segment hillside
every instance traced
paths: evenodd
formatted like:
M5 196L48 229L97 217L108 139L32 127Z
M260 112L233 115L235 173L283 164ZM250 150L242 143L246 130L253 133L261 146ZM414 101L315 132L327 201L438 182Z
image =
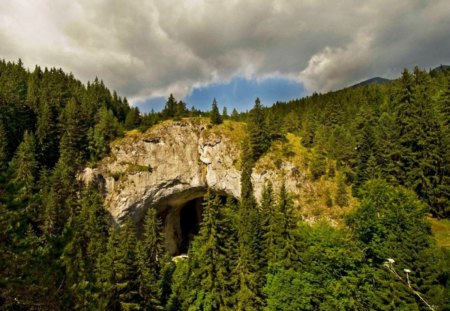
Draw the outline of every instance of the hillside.
M382 310L390 309L423 310L428 303L443 311L450 306L448 227L450 192L450 79L448 70L430 74L417 68L411 73L405 70L399 79L386 84L370 84L263 107L258 98L249 113L220 114L215 100L210 112L202 113L170 95L162 112L143 115L97 79L85 85L60 69L25 70L22 64L2 61L0 67L0 244L0 308L6 310Z
M358 83L351 86L353 88L361 86L376 84L385 84L391 82L392 80L380 77L373 77L375 78L371 78Z

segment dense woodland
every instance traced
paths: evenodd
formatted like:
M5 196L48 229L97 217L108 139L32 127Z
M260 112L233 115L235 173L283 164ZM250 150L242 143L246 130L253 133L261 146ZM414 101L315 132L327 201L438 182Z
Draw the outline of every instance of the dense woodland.
M210 112L201 112L170 96L163 111L143 115L97 79L85 85L60 69L36 68L29 72L20 61L15 63L0 61L0 305L2 310L391 310L450 310L450 251L435 244L426 216L450 218L450 72L404 71L399 79L384 85L367 85L309 97L264 108L257 99L251 111L239 114L235 109L229 116L225 108L220 114L216 100ZM161 219L152 208L147 213L142 233L139 237L131 220L116 229L104 208L101 196L94 185L83 185L75 179L78 171L108 154L110 142L132 129L144 130L163 120L199 116L208 115L213 126L227 119L246 122L248 135L242 146L242 197L240 201L207 193L204 199L203 221L185 259L174 260L164 251ZM255 200L250 178L253 166L275 141L283 141L287 132L297 133L301 138L298 142L315 154L310 169L314 178L340 171L342 185L349 185L361 204L343 220L342 226L334 227L325 222L311 226L302 222L286 188L275 189L268 183L259 204ZM344 190L337 205L345 205L346 195Z

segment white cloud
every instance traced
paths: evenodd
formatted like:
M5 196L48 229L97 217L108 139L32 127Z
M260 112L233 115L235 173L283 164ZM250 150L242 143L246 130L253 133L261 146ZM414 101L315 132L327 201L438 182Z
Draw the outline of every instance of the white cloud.
M191 0L187 1L159 0L130 1L122 0L82 0L78 1L60 0L17 0L0 2L0 57L12 60L20 57L32 69L36 63L43 66L60 66L86 81L98 75L109 86L134 99L166 95L171 92L180 97L189 93L193 86L228 80L234 76L257 77L275 75L294 76L306 84L310 91L335 89L375 75L398 74L403 66L420 65L425 67L450 62L450 42L447 37L450 30L450 0L423 1L419 0L372 0L366 1L352 0L331 2L323 0L294 1L284 0L261 1L257 0Z

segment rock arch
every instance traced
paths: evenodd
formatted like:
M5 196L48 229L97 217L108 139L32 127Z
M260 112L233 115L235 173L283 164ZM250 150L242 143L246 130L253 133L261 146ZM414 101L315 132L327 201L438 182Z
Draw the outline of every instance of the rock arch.
M111 145L111 153L94 168L86 168L80 175L80 179L87 183L93 181L101 187L105 200L105 207L110 213L115 222L120 225L125 219L131 217L136 224L140 224L147 209L156 208L165 221L165 233L167 237L167 248L173 254L179 253L185 249L184 240L189 239L181 227L180 217L182 212L191 217L188 211L183 212L186 205L192 204L196 206L208 189L219 194L240 198L240 172L238 168L241 141L237 138L243 133L243 124L234 122L212 127L203 119L190 119L179 121L167 121L153 127L144 133L132 133ZM305 178L289 161L274 169L261 169L253 171L252 178L257 199L259 198L266 180L271 180L276 185L284 178L289 191L296 192L298 186ZM200 207L193 208L198 212Z

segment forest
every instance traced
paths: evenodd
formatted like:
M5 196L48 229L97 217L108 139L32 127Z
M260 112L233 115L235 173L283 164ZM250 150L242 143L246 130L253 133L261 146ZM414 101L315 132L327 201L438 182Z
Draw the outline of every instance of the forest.
M437 243L430 226L430 219L448 222L450 215L450 70L426 71L416 67L412 72L405 69L398 79L388 83L357 86L264 107L257 98L249 112L220 112L215 99L208 113L198 110L170 95L162 111L142 114L124 98L111 91L98 79L85 84L60 69L35 67L32 71L24 68L22 61L12 62L0 60L0 310L298 310L450 310L450 246ZM246 123L247 134L241 149L241 198L223 197L209 191L205 196L199 233L191 244L186 258L172 258L164 249L161 219L154 209L148 210L142 232L138 233L135 225L130 219L119 227L114 225L96 186L80 182L76 175L86 166L93 165L109 154L110 144L130 130L145 131L161 121L201 117L209 118L212 127L226 120ZM339 206L345 206L349 195L356 197L359 206L347 214L338 226L322 221L312 225L303 221L284 186L276 188L268 182L259 203L255 198L251 180L252 168L275 142L283 142L287 133L297 133L301 139L297 142L310 151L313 157L309 170L316 179L339 172L341 193L334 198ZM347 185L353 193L344 192Z

